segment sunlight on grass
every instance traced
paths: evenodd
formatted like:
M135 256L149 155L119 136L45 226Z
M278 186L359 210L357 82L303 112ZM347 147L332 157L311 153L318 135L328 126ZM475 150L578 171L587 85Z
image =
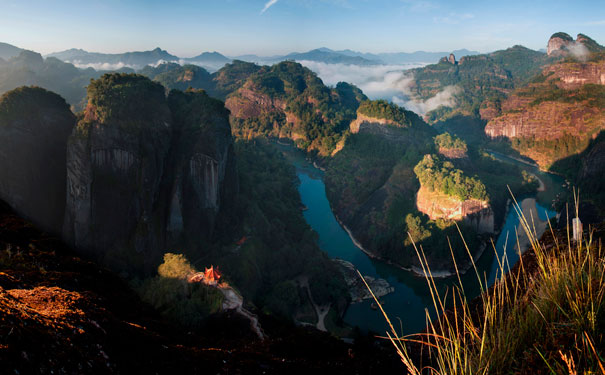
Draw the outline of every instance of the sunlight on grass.
M466 296L457 270L459 284L443 295L439 294L422 248L411 239L421 264L431 294L434 311L439 318L434 320L426 309L427 328L425 332L406 336L399 335L385 312L381 310L390 328L386 338L392 342L410 374L502 374L506 373L563 374L605 374L602 349L605 342L605 262L600 241L593 241L594 228L589 228L578 241L572 241L569 223L566 230L556 231L550 226L550 236L545 235L542 241L537 237L532 217L525 218L513 196L514 206L530 244L529 250L535 257L520 257L519 266L511 270L505 254L499 261L499 278L489 290L473 262L473 267L482 292L480 297L470 301ZM471 252L465 244L468 255L472 261Z

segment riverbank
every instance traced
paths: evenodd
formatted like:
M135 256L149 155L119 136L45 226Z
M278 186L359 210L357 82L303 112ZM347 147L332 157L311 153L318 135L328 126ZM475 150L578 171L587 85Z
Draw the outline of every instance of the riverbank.
M388 259L379 256L364 248L362 244L355 238L352 232L334 212L335 218L351 239L352 243L369 257L376 260L380 261L400 269L413 274L418 277L425 277L425 273L422 268L414 266L406 267L399 264L395 263ZM472 263L477 261L483 255L484 251L487 246L487 242L484 241L477 252L473 257L473 262L470 262L462 267L458 267L458 272L463 275L472 268ZM444 278L442 279L453 277L457 275L455 271L447 270L435 270L431 269L430 272L433 278Z

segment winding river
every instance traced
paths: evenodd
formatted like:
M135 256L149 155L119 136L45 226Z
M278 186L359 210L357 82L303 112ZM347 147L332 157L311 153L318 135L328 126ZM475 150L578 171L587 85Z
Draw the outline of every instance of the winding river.
M386 279L394 288L394 292L381 298L384 303L383 307L399 330L404 334L421 332L426 326L426 309L432 313L432 302L426 280L411 273L369 257L357 247L335 217L328 202L323 181L323 172L308 162L302 152L289 146L278 145L283 154L296 168L296 172L300 182L298 188L303 203L307 208L304 212L304 216L309 225L319 234L319 247L332 258L340 258L351 262L364 275ZM388 328L380 312L370 308L371 301L367 300L360 303L351 304L344 317L345 323L359 327L363 332L371 331L382 333ZM500 259L505 251L511 268L518 259L518 252L515 247L516 241L515 229L519 227L519 219L514 209L510 208L495 246ZM522 197L520 204L526 217L534 216L538 233L548 219L554 217L556 213L537 202L547 201L539 193L537 197ZM492 284L498 275L499 263L489 245L477 263L480 274ZM546 174L531 166L526 165L502 155L496 156L504 163L514 163L519 165L538 176L545 184L545 193L550 194L560 188L562 181L559 177ZM475 272L470 271L461 278L466 294L472 297L478 295L480 291ZM456 278L436 279L437 287L442 290L458 283Z

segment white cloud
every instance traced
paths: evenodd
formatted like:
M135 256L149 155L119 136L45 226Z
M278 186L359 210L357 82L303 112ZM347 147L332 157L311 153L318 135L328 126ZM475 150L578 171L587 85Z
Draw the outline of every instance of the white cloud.
M371 99L385 99L422 115L442 105L451 106L455 105L454 96L460 89L450 85L430 99L423 101L412 99L410 87L414 77L405 70L426 65L428 63L419 63L404 65L388 65L366 66L339 64L330 64L311 61L298 61L303 65L317 73L326 85L333 86L340 82L347 82L356 85Z
M567 48L572 55L576 58L581 61L586 61L590 54L590 52L584 44L575 42L567 46Z
M278 0L269 0L264 6L260 13L262 14L266 11L272 6L278 2Z

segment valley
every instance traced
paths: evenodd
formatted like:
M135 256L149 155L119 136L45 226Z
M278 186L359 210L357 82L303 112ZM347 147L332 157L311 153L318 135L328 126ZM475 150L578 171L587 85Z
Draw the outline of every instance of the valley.
M444 322L464 309L464 319L482 318L472 309L490 308L491 297L516 282L528 298L543 298L539 291L532 295L530 279L547 274L532 266L521 280L525 259L540 263L554 255L539 247L538 240L547 238L549 250L575 218L587 231L605 221L605 48L587 35L557 32L548 39L545 52L518 45L488 53L460 50L463 55L427 53L369 53L323 48L264 57L249 55L236 57L208 51L185 59L161 49L120 53L97 53L75 48L47 55L0 43L0 245L0 324L0 358L8 360L18 374L31 368L26 350L39 362L43 352L32 347L36 335L43 337L43 349L60 352L71 373L85 366L114 372L134 370L122 353L129 344L155 355L152 366L166 372L177 359L184 371L200 372L195 360L218 372L253 367L258 362L271 372L320 367L327 361L332 370L401 370L407 354L389 351L391 343L381 338L396 321L396 335L432 336L407 342L415 361L425 359L417 344L439 339L448 327L437 330L426 323ZM74 349L61 342L58 337L84 343ZM583 246L576 222L573 245ZM124 329L129 337L123 344L115 337ZM356 82L333 80L354 73ZM603 335L592 337L599 349L605 342ZM590 318L599 322L603 313L600 309ZM596 322L582 334L600 330ZM585 272L593 277L600 267ZM50 359L49 370L59 366ZM225 352L234 357L228 365Z

